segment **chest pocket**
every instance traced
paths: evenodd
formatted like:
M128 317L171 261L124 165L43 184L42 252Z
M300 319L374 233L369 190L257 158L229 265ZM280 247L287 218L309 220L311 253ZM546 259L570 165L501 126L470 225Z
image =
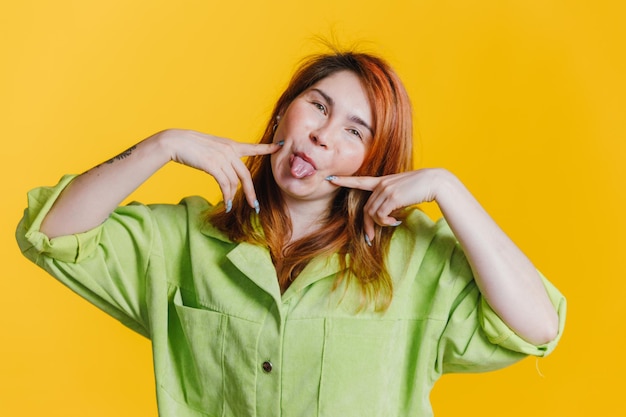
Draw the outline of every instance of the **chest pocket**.
M244 413L255 408L248 398L232 398L227 386L239 386L254 391L254 376L244 369L254 369L254 346L243 343L232 343L239 333L255 334L259 329L258 323L254 323L211 310L203 306L191 306L187 304L178 289L169 308L168 328L170 345L168 351L168 369L160 378L161 387L180 405L208 417L231 415L236 409Z
M397 400L391 393L397 392L398 377L396 360L400 355L394 350L404 348L397 345L399 340L405 340L400 334L403 327L401 321L391 320L372 320L353 318L334 318L328 320L327 325L323 357L320 399L320 416L388 416L391 410L395 410Z

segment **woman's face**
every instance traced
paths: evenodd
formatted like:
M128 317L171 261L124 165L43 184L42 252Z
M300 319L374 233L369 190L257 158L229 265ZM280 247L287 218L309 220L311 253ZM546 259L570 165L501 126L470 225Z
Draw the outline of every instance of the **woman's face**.
M321 80L294 99L280 119L274 137L274 142L284 140L284 146L277 152L271 155L271 164L274 177L286 200L330 200L338 188L324 179L330 175L353 175L362 164L373 139L373 118L370 103L358 77L354 73L344 70L333 74Z

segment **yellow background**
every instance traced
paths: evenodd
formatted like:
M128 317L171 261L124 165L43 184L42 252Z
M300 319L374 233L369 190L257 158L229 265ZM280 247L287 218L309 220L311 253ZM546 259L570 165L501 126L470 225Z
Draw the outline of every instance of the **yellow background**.
M541 360L529 359L503 371L488 374L445 376L432 395L436 416L626 416L623 398L626 292L625 243L626 53L625 8L622 1L487 0L483 1L294 1L106 0L20 0L0 5L0 127L2 136L0 246L3 266L0 308L0 416L156 416L149 343L87 304L21 257L12 236L30 187L54 184L63 173L79 173L161 129L171 127L189 128L254 142L273 103L300 57L321 48L314 36L336 36L343 44L359 41L362 47L385 56L400 73L413 99L416 123L416 158L419 166L445 166L457 174L533 261L569 298L568 324L561 344L552 356ZM171 165L162 170L133 196L144 202L174 202L187 194L202 194L214 200L220 197L212 180L200 172Z

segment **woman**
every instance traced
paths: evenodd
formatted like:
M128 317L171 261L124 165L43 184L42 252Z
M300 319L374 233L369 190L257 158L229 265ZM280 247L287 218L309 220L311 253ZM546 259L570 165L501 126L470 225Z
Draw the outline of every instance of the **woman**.
M152 340L160 416L432 416L428 392L443 372L475 372L503 367L529 354L543 356L553 349L563 328L565 301L491 219L456 177L442 169L411 170L411 116L409 100L399 79L383 60L363 53L339 52L312 58L299 69L276 105L260 144L245 144L192 131L168 130L153 135L114 158L76 177L65 176L56 187L31 190L28 208L16 234L24 254L92 303ZM170 160L208 172L218 181L225 202L215 207L199 197L185 198L180 204L117 207L132 191ZM434 223L412 205L436 200L446 220Z

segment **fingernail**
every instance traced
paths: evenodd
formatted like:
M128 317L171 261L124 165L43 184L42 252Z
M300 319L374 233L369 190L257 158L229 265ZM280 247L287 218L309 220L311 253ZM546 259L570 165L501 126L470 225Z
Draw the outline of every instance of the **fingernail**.
M285 140L282 140L276 143L278 144L276 145L283 146L285 142L283 141Z
M402 224L402 221L399 220L389 226L391 226L396 227Z
M368 235L366 234L365 233L364 238L366 243L370 248L372 245L371 241Z
M225 212L228 213L232 210L232 200L228 200L226 203L226 208Z
M328 176L325 179L328 181L332 181L338 178L336 177L338 176L332 175Z
M256 214L259 214L260 210L260 206L258 200L255 200L254 203L254 207Z

